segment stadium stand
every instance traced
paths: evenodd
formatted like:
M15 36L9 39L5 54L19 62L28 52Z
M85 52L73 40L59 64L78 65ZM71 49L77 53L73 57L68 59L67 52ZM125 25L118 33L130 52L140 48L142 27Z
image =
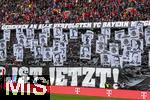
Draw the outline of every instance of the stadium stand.
M14 0L0 0L0 25L7 24L30 24L53 23L70 23L89 22L120 21L129 21L146 20L150 20L150 0ZM95 44L97 37L97 33L101 33L100 29L92 29L92 30L95 34L94 33L94 38L92 42L92 48L93 48L91 60L87 61L88 60L80 60L79 56L80 54L81 34L85 33L87 31L84 29L79 29L79 38L75 40L69 40L69 43L67 49L67 58L68 58L66 62L64 62L64 66L68 67L72 66L73 67L85 66L92 67L97 67L101 66L99 57L100 56L95 53L95 49L96 45ZM27 49L24 49L24 61L22 62L16 62L13 53L13 44L17 44L15 30L11 30L11 40L7 42L7 57L6 61L1 62L0 64L8 69L11 65L14 66L45 66L50 67L48 66L53 66L53 62L44 62L40 59L34 59L34 54L29 51L31 50ZM131 78L139 75L140 74L145 74L146 72L141 69L143 67L148 67L148 56L147 58L149 48L144 46L144 51L146 51L142 53L142 67L139 69L137 68L125 69L121 76L127 81ZM109 39L109 43L112 42L117 42L115 41L114 41L114 37L115 31L120 30L117 28L118 29L113 28L111 31L112 35L110 41ZM41 34L41 30L35 30L35 37L37 40L40 32ZM52 46L53 35L48 40L48 46ZM128 33L127 28L124 28L126 34ZM0 38L2 39L3 38L3 34L0 34ZM69 30L64 30L64 32L68 32L69 34ZM120 80L120 82L124 81L125 80ZM51 30L51 33L53 33L53 30ZM47 73L47 70L45 70L45 73ZM129 66L127 65L129 64L125 65L123 66ZM24 33L26 33L25 31L24 29ZM0 31L2 33L4 31ZM98 83L96 86L98 87ZM129 87L124 87L127 88Z
M66 23L89 22L110 21L121 21L119 20L126 21L145 20L149 20L150 18L150 1L148 0L14 0L1 0L0 5L0 24L15 24L36 23Z
M70 39L68 40L69 42L67 46L67 61L65 61L63 66L68 67L96 67L94 68L102 67L100 59L100 56L95 52L96 46L96 41L98 37L98 33L102 33L100 29L92 29L92 30L94 33L94 37L91 44L92 48L91 60L86 60L80 59L80 50L81 38L82 40L81 34L83 34L85 33L87 29L79 29L78 31L78 35L79 35L78 39ZM23 62L17 62L13 53L13 44L16 44L17 42L16 34L16 30L11 30L11 36L10 41L7 42L7 57L5 61L1 61L0 65L5 67L9 72L11 68L12 67L16 66L20 67L23 66L31 67L36 66L40 66L44 68L44 72L42 72L46 75L49 73L47 69L47 68L55 66L54 65L52 61L50 61L46 62L41 59L42 58L38 59L34 57L34 52L31 52L30 49L24 48L24 55ZM141 65L136 67L129 65L129 63L124 63L123 67L125 68L121 69L121 72L122 70L119 80L121 86L124 82L128 82L131 78L140 77L141 77L145 75L149 75L148 58L148 53L149 47L146 47L144 43L144 51L142 54L142 61ZM120 43L116 40L114 40L115 32L116 31L121 30L117 28L112 28L111 31L111 37L108 41L108 43L114 42L115 43ZM48 39L48 46L52 47L53 46L53 42L52 42L54 38L52 34L51 35ZM35 30L35 39L38 39L41 32L41 30ZM108 88L112 87L112 80L110 79L108 79L108 83L106 84L110 84L110 87ZM128 34L128 29L126 28L120 28L125 30L125 34ZM67 32L69 35L69 29L64 29L63 32ZM81 84L80 80L82 81L84 77L84 76L79 79L79 85ZM120 86L120 88L128 88L130 87ZM0 34L0 38L3 38L3 34ZM99 85L97 81L96 86L97 88ZM122 51L121 48L119 52L122 54ZM53 33L53 29L49 30ZM26 34L26 30L24 30L24 34ZM109 66L102 66L105 67L111 67ZM69 77L65 77L69 79L71 78ZM147 27L144 27L144 31L145 29ZM0 32L3 33L3 31ZM142 38L142 37L143 36L139 37ZM70 84L70 83L71 82L67 83ZM139 87L138 90L140 90ZM108 50L108 45L107 48Z

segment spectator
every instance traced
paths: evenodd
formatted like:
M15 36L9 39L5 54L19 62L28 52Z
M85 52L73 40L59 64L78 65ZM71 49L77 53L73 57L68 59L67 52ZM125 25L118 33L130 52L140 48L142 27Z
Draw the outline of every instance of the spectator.
M118 21L123 20L121 21L140 20L149 20L150 18L150 1L148 0L73 0L75 1L69 0L15 0L17 1L11 0L2 0L0 8L0 23L11 24L19 24L40 23L65 23L72 22L70 23L84 22L88 22L109 21Z

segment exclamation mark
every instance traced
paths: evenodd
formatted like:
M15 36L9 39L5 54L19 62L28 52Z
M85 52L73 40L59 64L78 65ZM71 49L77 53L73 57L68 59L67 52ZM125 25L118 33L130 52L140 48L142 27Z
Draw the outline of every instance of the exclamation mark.
M117 68L113 69L113 74L114 82L113 87L114 89L118 89L118 83L117 85L118 81L119 73L119 69L115 69Z

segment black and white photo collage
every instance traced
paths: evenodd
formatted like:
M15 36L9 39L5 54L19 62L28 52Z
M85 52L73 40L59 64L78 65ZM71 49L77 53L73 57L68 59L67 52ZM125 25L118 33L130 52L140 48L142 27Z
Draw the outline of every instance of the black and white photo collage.
M57 27L53 28L53 35L52 35L51 36L50 28L46 27L42 29L41 33L38 34L38 38L35 38L35 34L34 29L26 29L26 35L23 30L24 29L16 29L16 37L17 43L13 45L13 55L15 56L16 60L16 61L23 62L24 56L24 49L28 48L32 52L34 53L34 58L37 59L42 59L43 62L53 62L54 67L55 66L63 66L64 62L67 61L67 49L69 41L70 40L81 39L80 50L79 49L80 54L79 59L87 60L91 60L91 56L93 51L97 54L99 55L101 65L104 66L118 67L123 68L123 63L127 63L131 66L140 66L142 61L142 54L144 51L144 46L150 46L150 27L148 27L144 29L142 25L138 25L138 26L129 27L127 32L126 34L125 29L115 30L114 35L114 41L118 41L116 42L107 42L111 39L112 35L111 28L101 28L101 33L96 33L95 33L91 30L87 29L85 33L80 34L81 37L79 37L79 33L77 28L71 28L70 27L69 32L64 32L62 27ZM3 39L0 40L0 61L5 61L7 57L7 41L10 41L11 36L10 38L11 31L9 30L4 30L3 33ZM50 41L54 45L50 46L52 47L48 46L48 39L52 36L53 36L53 40L54 41ZM92 42L95 36L95 34L96 34L97 38L95 41L95 49L92 48ZM150 60L149 62L148 60L149 64L150 66ZM149 56L150 58L150 54L149 52Z

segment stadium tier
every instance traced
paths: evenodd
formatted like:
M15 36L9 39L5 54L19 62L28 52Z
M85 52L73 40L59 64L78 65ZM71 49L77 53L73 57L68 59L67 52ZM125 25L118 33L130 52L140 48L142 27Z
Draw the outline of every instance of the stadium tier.
M129 22L129 26L133 23L136 23L131 26L122 28L116 27L87 28L72 28L52 27L54 28L45 27L41 29L27 28L18 28L11 30L7 29L0 31L4 34L0 34L1 39L0 42L0 56L1 64L6 70L8 75L17 75L19 72L19 75L44 75L50 77L50 85L71 86L81 86L90 87L122 89L145 90L149 90L149 65L150 67L149 56L150 56L149 49L150 42L149 41L150 27L145 23L140 22ZM14 81L18 81L16 77L14 77ZM6 29L7 25L4 25ZM18 66L18 69L14 68ZM141 87L145 85L145 88Z
M66 23L89 22L110 21L125 21L146 20L150 20L150 1L148 0L14 0L1 0L0 5L0 24L17 24L36 23Z
M29 89L31 83L33 87L31 88L32 92L36 94L39 86L45 93L62 94L97 96L117 97L118 96L128 98L129 95L132 99L137 99L147 100L148 96L150 96L150 26L150 0L0 0L0 74L0 88L10 91L12 88L13 95L19 89L24 90L23 86ZM128 95L123 93L123 91L128 92ZM17 85L15 90L13 84ZM26 83L26 86L22 85ZM134 97L130 94L134 94ZM95 94L91 93L95 92Z

